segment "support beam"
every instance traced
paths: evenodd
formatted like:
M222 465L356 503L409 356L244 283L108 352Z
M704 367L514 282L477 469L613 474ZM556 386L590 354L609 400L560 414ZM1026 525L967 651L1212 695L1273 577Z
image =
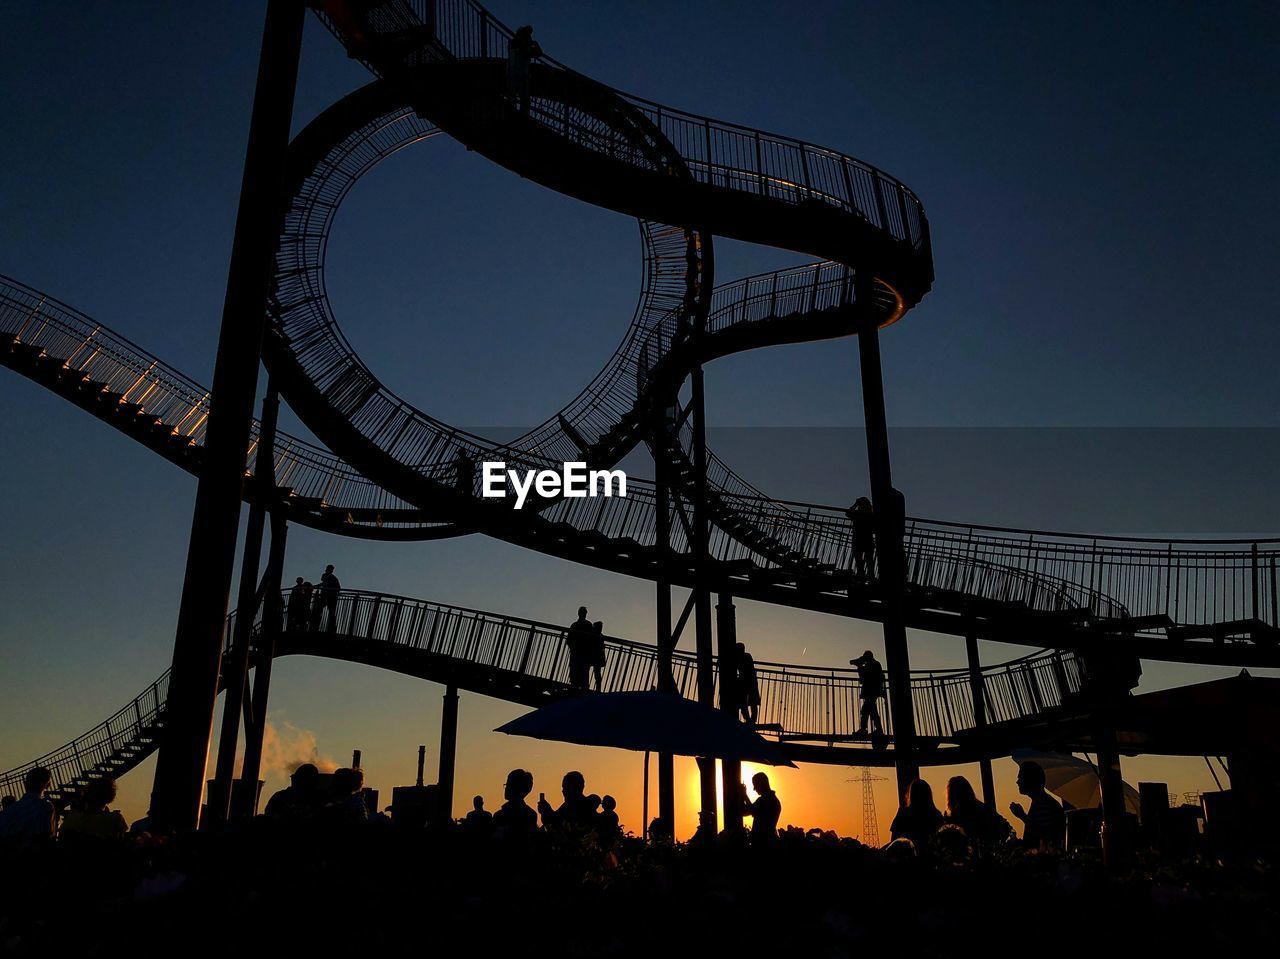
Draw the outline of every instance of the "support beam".
M229 814L232 785L241 719L248 679L252 630L257 611L257 586L265 529L266 505L274 494L274 450L280 398L270 378L263 404L254 475L250 481L257 487L257 494L251 504L242 558L236 617L231 646L221 671L225 678L223 712L213 789L208 797L207 814L214 821L224 821Z
M438 780L440 793L441 812L446 823L453 819L455 771L459 698L456 686L449 684L443 699Z
M700 259L692 248L688 253L690 265L696 267L696 289L689 289L686 304L691 348L698 361L692 368L690 377L691 391L690 404L693 444L692 534L690 541L694 572L695 627L698 701L713 708L715 704L715 682L710 583L710 522L708 512L705 386L701 360L706 332L709 297L697 296L700 292L711 288L714 282L714 254L710 230L700 230ZM701 804L700 819L716 825L717 795L714 758L699 763Z
M977 642L977 635L973 628L968 628L965 637L969 677L972 699L972 708L975 727L980 743L984 742L987 725L985 688ZM992 764L990 758L985 757L979 760L981 779L982 801L991 810L996 810L996 803Z
M739 688L736 665L738 661L737 653L736 612L732 595L721 592L717 606L717 634L720 671L719 685L720 691L720 708L737 720L743 690ZM721 762L723 790L722 802L724 830L738 832L743 829L743 812L739 794L739 785L742 781L741 761L725 759Z
M287 542L287 522L279 506L271 511L271 539L266 571L262 623L255 652L252 694L249 699L252 709L252 720L246 724L245 746L241 777L246 782L256 783L260 777L268 705L277 637L283 624L281 586ZM257 788L241 789L239 797L233 792L230 812L231 818L251 818L257 811Z
M862 392L871 490L875 516L879 596L883 607L883 631L899 805L903 804L908 786L919 774L915 727L909 672L910 668L905 628L905 565L903 551L904 504L899 493L893 488L876 313L872 306L875 297L874 280L864 269L855 275L855 298L860 317L858 336Z
M664 554L663 567L669 561L670 535L670 479L672 468L667 453L671 422L671 409L665 406L656 412L654 430L656 517L656 540L660 554ZM664 568L656 583L656 616L657 686L659 691L674 694L676 690L672 669L672 655L674 644L671 623L671 583ZM674 758L671 753L658 753L658 816L672 836L675 822Z
M709 572L709 521L707 515L705 417L703 371L699 364L692 373L694 486L693 499L693 534L691 541L694 565L695 643L698 702L715 707L715 678L710 591L707 583ZM701 804L700 813L705 821L716 823L717 796L714 758L699 763Z
M218 348L171 669L166 723L159 750L151 802L153 827L160 833L193 831L198 825L217 691L225 621L234 564L246 460L272 264L273 245L284 210L282 185L303 32L304 6L300 0L269 0L267 10Z
M1131 850L1131 837L1128 832L1121 766L1116 744L1115 731L1109 710L1103 710L1099 717L1097 761L1103 813L1102 842L1104 862L1110 868L1118 868L1126 864Z

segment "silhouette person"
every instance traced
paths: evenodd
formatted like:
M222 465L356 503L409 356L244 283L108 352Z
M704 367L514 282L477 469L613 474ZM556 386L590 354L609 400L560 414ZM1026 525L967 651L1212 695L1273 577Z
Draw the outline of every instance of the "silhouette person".
M292 631L304 629L310 606L310 585L299 576L295 579L295 584L290 590L287 605L287 630Z
M454 458L455 482L455 489L464 495L471 496L474 492L475 468L475 461L466 449L460 449Z
M776 793L771 787L767 775L763 772L757 772L752 778L752 785L757 794L757 798L753 803L748 797L746 784L741 784L741 792L743 807L743 815L752 817L753 821L749 837L753 846L767 846L777 841L777 827L781 812L781 803Z
M51 783L51 772L43 766L33 766L24 775L24 795L0 811L0 846L15 850L30 849L50 842L54 834L55 812L53 804L43 796Z
M741 642L736 647L737 661L736 665L739 700L739 711L744 722L754 724L758 721L761 698L754 659Z
M484 800L482 796L478 795L473 798L473 809L464 817L464 826L476 834L486 834L492 829L494 818L493 814L484 809Z
M602 621L596 621L593 625L590 647L590 663L594 676L595 691L600 691L602 684L602 671L606 661Z
M268 818L290 821L306 820L312 818L320 808L322 800L320 793L320 774L316 766L310 763L305 763L298 766L290 776L290 786L276 792L270 797L263 812Z
M584 606L578 608L578 619L569 627L565 640L569 655L569 682L574 689L588 689L588 669L595 637L594 627L587 619L588 609Z
M894 817L890 827L890 832L893 839L909 839L917 849L923 848L929 841L943 823L943 816L934 803L931 787L924 780L916 779L909 785L905 804Z
M121 812L107 808L116 796L116 782L109 778L92 779L85 787L81 799L81 808L69 811L64 817L59 836L61 842L72 848L96 847L101 844L124 839L128 833L128 826Z
M585 793L585 780L581 772L571 770L562 778L562 791L563 803L554 810L546 799L544 794L540 795L538 806L544 828L566 832L583 832L589 829L595 816L595 808L599 801L597 796L594 803Z
M857 669L860 685L860 696L861 702L858 735L867 735L869 724L872 735L880 735L882 731L882 722L878 708L878 699L885 697L885 678L883 669L870 650L866 650L863 655L849 662Z
M619 819L616 809L616 799L610 795L604 795L601 800L601 810L598 817L600 834L607 840L615 839L621 835L621 831Z
M669 843L673 840L674 836L672 828L668 820L660 817L655 817L650 822L647 830L649 841L656 844Z
M364 824L369 820L368 809L363 793L364 775L360 768L344 768L334 771L332 783L335 796L324 811L330 822L340 824Z
M493 824L496 835L500 838L509 839L523 839L536 832L538 825L537 813L524 801L532 790L534 782L532 774L526 770L517 768L512 770L508 775L504 787L504 804L493 815Z
M1004 842L1012 831L1007 820L978 800L972 786L964 776L955 776L948 781L946 792L947 812L945 822L959 827L980 851Z
M1018 791L1032 800L1030 810L1025 810L1021 804L1016 802L1010 804L1010 811L1024 824L1023 843L1029 849L1044 851L1063 848L1065 844L1065 815L1060 803L1047 793L1044 768L1032 760L1020 764L1017 782Z
M852 525L852 545L855 579L860 582L870 582L873 577L875 546L875 517L871 501L866 496L857 498L846 514Z
M329 564L322 575L318 592L315 596L312 614L312 629L318 632L323 614L326 609L329 614L326 628L329 633L336 632L337 620L337 605L339 592L341 588L340 582L333 573L334 566Z
M530 73L532 61L542 56L540 45L533 39L533 27L526 25L518 29L508 44L507 77L508 91L522 113L528 113L531 99L530 86Z

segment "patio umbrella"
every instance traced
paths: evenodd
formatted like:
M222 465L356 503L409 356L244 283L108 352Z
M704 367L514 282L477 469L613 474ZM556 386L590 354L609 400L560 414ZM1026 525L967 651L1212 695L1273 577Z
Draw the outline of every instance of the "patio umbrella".
M546 740L690 756L712 757L780 766L793 766L776 743L770 742L726 712L673 694L644 691L587 694L556 701L498 727L497 732Z
M1092 763L1068 754L1040 752L1028 749L1015 749L1010 756L1016 762L1034 761L1044 769L1047 789L1074 808L1089 809L1101 806L1101 787L1096 768ZM1140 803L1138 791L1125 781L1123 785L1126 810L1135 814L1139 813Z

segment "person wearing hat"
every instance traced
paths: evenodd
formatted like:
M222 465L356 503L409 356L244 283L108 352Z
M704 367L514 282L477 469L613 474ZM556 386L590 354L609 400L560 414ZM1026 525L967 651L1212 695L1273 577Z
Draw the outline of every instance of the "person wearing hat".
M858 735L866 735L870 724L872 736L882 734L882 723L878 708L878 699L885 697L885 678L883 669L870 650L866 650L863 655L849 662L857 669L860 683L861 708Z

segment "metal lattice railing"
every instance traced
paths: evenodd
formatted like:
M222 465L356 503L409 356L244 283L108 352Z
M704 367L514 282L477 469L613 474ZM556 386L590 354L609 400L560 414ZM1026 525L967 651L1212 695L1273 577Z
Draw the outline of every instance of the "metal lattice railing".
M853 213L889 237L920 253L926 264L930 255L928 222L918 197L897 179L864 162L806 142L678 110L592 82L642 117L662 141L675 147L687 172L702 184L796 204L816 203ZM331 10L321 12L322 18L349 50L380 73L392 58L403 64L434 59L505 59L513 32L473 0L398 0L390 3L348 5L350 20ZM601 137L597 124L570 111L546 107L544 124L549 130L583 145L609 151L616 159L620 150L632 152L636 163L652 162L650 155L634 142ZM538 62L556 71L576 76L575 72L545 55ZM419 41L410 45L398 41L411 35ZM536 103L529 112L537 115Z
M174 437L186 439L196 450L203 445L209 406L209 391L164 362L108 328L68 306L9 278L0 277L0 335L8 335L12 342L43 353L58 366L80 374L103 391L118 397L117 403L137 405L140 414L157 419ZM411 518L419 512L354 470L327 451L287 434L278 433L275 451L275 475L279 487L292 488L297 496L321 501L333 509L367 519L353 521L375 525L380 514L388 525L426 525ZM258 451L258 422L253 423L245 470L254 470Z
M486 679L485 694L501 696L503 688L532 680L548 691L569 690L569 665L565 626L375 592L344 589L314 625L309 612L285 620L283 637L303 641L314 635L349 645L361 643L360 653L349 656L377 664L384 650L398 657L407 649L428 658L480 667ZM757 661L756 667L761 696L759 723L784 740L837 744L855 739L862 702L856 671ZM154 749L163 719L169 676L168 671L112 716L59 749L0 774L0 794L19 794L26 771L37 765L51 769L55 791L63 795L89 776L127 771ZM1072 653L1049 651L986 668L981 673L987 723L1013 723L1055 709L1080 690L1082 677L1078 661ZM910 673L917 733L944 741L974 730L973 689L968 670L929 670ZM657 686L657 651L653 646L606 636L602 691L648 690ZM672 675L680 695L696 696L696 657L677 650L672 654ZM230 614L224 634L228 643L234 634L235 613ZM893 734L889 709L880 707L886 733ZM255 632L263 629L260 616L255 619ZM391 656L386 663L405 661Z

